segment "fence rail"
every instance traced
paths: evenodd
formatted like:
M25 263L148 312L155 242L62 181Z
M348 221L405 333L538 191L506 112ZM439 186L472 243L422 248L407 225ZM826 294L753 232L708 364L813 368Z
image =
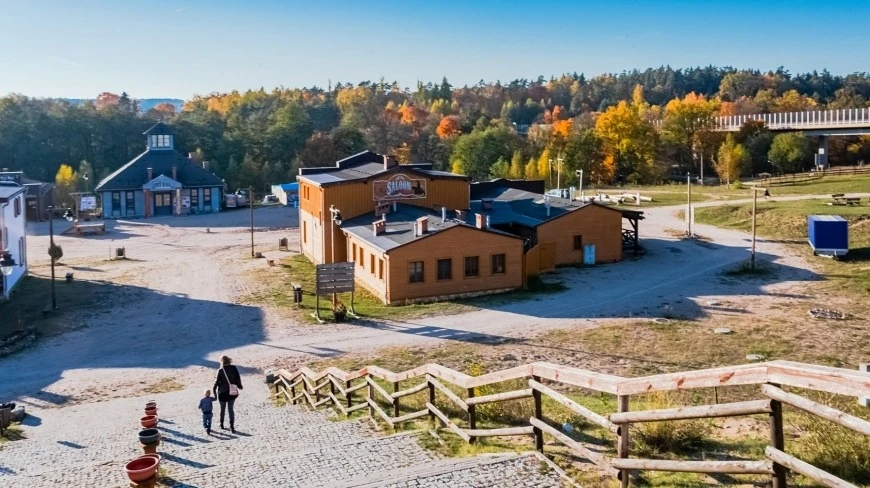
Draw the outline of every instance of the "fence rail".
M714 117L713 122L714 130L723 131L738 131L748 121L761 121L771 130L803 130L837 128L870 128L870 109L866 108L846 109L774 113L725 116Z
M448 430L469 443L480 437L532 435L538 450L543 451L545 434L596 465L605 473L618 479L623 487L629 486L630 472L648 470L705 473L736 473L769 475L775 488L785 488L787 470L802 474L826 486L842 488L855 486L784 452L782 405L789 405L862 434L870 436L870 422L783 390L787 387L857 397L870 396L870 373L784 361L752 364L633 378L626 378L543 362L538 362L473 377L436 364L428 364L398 374L372 365L350 373L333 367L317 373L305 367L295 371L280 370L274 383L276 395L283 396L293 403L304 401L313 408L330 403L345 415L368 407L370 417L379 417L393 428L398 424L427 416L442 423ZM635 423L753 415L768 414L771 439L763 460L683 461L629 458L629 426ZM759 385L762 399L721 404L650 410L629 411L630 397L636 395L738 385ZM543 397L551 399L615 436L617 457L610 457L561 431L543 412ZM488 429L476 429L476 407L490 403L532 398L535 413L526 425ZM582 388L617 396L618 411L607 416L595 413L554 389L556 385ZM480 396L475 396L475 389L521 379L527 381L527 388ZM400 415L400 399L426 392L425 409ZM455 424L435 400L445 399L450 407L466 416L465 426ZM420 378L425 381L400 391L400 382ZM354 405L354 392L363 389L368 393ZM377 397L392 407L392 415L378 404ZM378 380L394 385L392 394L379 384ZM467 393L464 398L444 383Z
M829 168L823 171L819 171L789 174L778 176L759 176L751 181L747 181L746 184L753 185L761 185L770 187L796 185L820 180L827 176L848 176L870 174L870 165L864 166L849 166Z

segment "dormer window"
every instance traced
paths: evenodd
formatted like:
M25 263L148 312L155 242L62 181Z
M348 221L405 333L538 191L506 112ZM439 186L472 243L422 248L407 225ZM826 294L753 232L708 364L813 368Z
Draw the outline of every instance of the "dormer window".
M151 134L150 137L150 147L160 149L167 149L172 148L172 135L168 134Z

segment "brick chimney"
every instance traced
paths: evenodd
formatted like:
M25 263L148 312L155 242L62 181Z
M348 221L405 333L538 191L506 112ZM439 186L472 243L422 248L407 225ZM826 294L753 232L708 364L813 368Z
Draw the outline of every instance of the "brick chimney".
M475 218L476 226L477 228L482 229L485 227L484 221L484 217L482 214L478 213L476 215L475 213L476 220Z
M147 170L147 180L150 181L153 179L153 169L150 167L148 167Z
M383 157L384 165L384 170L387 170L398 165L398 163L397 159L393 156L388 155L384 155Z
M172 179L177 181L177 166L173 165L172 168Z
M202 168L206 170L209 170L209 161L202 161Z
M428 231L428 217L424 217L417 218L416 223L416 235L420 236L425 235Z
M386 220L382 218L380 220L373 222L373 231L374 235L379 235L385 232L386 226Z

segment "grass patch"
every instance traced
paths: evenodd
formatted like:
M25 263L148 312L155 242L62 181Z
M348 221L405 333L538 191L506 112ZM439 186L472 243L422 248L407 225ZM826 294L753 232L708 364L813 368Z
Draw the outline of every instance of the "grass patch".
M14 289L9 301L0 302L0 340L11 335L31 331L42 337L51 337L78 327L80 323L69 318L72 312L91 311L103 304L106 292L110 291L111 286L102 286L93 282L77 280L66 284L62 275L58 276L55 285L56 300L59 309L51 312L51 282L50 278L32 274L23 278Z
M173 376L169 378L165 378L147 385L140 390L142 394L156 394L177 391L184 389L184 385L178 382Z
M810 260L827 281L827 286L833 291L861 297L857 302L865 302L870 292L870 206L827 206L823 200L806 200L781 202L771 201L759 202L757 213L757 234L762 238L779 240L786 244L792 244L796 252ZM808 215L840 215L849 222L850 253L840 260L812 256L812 252L807 242L807 224L806 219ZM701 208L696 209L696 222L745 231L751 230L752 213L751 204Z
M3 433L0 437L0 449L1 451L5 443L9 442L22 440L26 438L20 425L14 423L6 428Z
M302 255L294 255L280 260L278 273L274 273L271 269L258 269L254 272L256 281L266 285L266 289L252 294L242 300L248 303L268 305L291 313L312 323L317 322L309 315L315 311L316 297L312 292L316 289L315 265ZM452 302L441 302L395 306L386 305L367 290L358 285L354 298L354 308L356 313L363 317L381 319L404 320L436 315L454 314L472 310L469 306ZM334 319L329 296L322 296L320 300L320 313L322 318L328 320ZM302 284L303 294L301 307L297 308L293 301L293 295L290 283ZM339 294L339 300L349 307L350 303L350 293Z

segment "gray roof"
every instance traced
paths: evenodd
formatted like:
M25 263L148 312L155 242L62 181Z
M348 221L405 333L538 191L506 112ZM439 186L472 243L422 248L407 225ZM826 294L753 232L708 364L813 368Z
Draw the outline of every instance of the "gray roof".
M21 193L25 192L26 188L13 183L0 183L0 201L6 201L16 196Z
M469 179L465 176L443 171L432 170L432 164L402 164L385 169L384 156L370 151L364 151L336 162L334 166L310 168L299 168L299 178L321 185L325 185L347 181L361 180L399 170L407 170L431 177Z
M149 149L144 152L123 166L101 181L94 191L128 190L141 188L148 180L147 168L152 168L152 179L162 174L171 177L173 165L177 167L177 175L176 180L186 187L206 187L223 186L224 182L214 174L203 168L193 161L174 150L156 149Z
M482 195L480 200L475 200L470 202L471 209L470 213L483 213L490 216L491 225L510 223L516 223L530 227L534 227L546 221L560 216L584 206L582 203L554 197L550 197L550 207L549 216L543 195L516 189L502 187L494 189ZM492 209L487 211L483 210L483 199L492 199Z
M441 215L420 207L398 204L396 212L391 212L386 215L386 229L384 233L378 235L374 235L372 223L381 218L372 212L343 222L341 230L350 234L385 252L411 242L457 226L463 226L477 229L474 225L454 218L455 212L446 220L442 222ZM415 227L416 220L421 217L429 217L428 224L428 232L421 236L415 236ZM478 229L487 232L491 232L514 238L518 236L494 229Z

